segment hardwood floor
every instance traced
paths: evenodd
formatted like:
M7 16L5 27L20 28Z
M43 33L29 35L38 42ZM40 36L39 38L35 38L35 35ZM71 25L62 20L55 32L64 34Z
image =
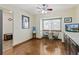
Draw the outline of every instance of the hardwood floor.
M3 51L7 50L8 49L12 48L12 46L13 40L6 40L8 41L3 41Z
M65 50L64 46L61 41L62 40L52 40L46 39L42 38L44 39L33 39L23 43L12 48L3 52L4 55L64 55L65 54Z
M65 53L64 45L62 44L61 40L55 40L41 39L37 40L39 39L34 39L32 40L31 40L26 43L20 45L13 48L15 56L16 55L64 55Z
M13 48L10 48L8 49L4 51L3 50L3 55L14 55L13 50Z

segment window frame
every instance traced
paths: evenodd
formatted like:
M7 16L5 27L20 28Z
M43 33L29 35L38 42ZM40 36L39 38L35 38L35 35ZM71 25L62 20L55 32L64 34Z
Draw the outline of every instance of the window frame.
M42 30L45 31L50 31L50 30L44 30L44 20L60 20L60 30L53 30L51 29L51 31L54 31L61 32L62 30L62 18L52 18L50 19L42 19Z

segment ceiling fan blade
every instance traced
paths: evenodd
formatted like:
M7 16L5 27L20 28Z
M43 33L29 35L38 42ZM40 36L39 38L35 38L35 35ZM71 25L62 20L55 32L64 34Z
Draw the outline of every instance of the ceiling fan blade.
M53 11L53 9L51 8L46 9L49 11Z

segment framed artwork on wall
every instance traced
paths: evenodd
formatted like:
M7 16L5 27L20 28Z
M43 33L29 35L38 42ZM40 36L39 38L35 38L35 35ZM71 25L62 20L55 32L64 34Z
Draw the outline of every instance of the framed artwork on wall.
M79 32L79 24L75 23L71 24L65 24L65 31L70 32Z
M72 17L65 17L64 19L64 23L71 23L72 21Z
M28 29L29 27L29 17L27 16L22 15L22 29Z

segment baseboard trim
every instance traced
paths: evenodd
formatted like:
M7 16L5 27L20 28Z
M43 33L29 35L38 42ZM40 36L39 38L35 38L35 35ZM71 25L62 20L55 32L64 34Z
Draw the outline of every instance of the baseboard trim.
M26 40L13 46L13 48L14 48L20 45L28 42L32 40L32 38L27 40Z
M31 38L34 39L38 39L38 40L43 38L39 38L37 37L35 38Z
M17 44L12 47L14 48L20 45L28 42L34 39L40 40L42 38L33 38L29 39L20 43Z

